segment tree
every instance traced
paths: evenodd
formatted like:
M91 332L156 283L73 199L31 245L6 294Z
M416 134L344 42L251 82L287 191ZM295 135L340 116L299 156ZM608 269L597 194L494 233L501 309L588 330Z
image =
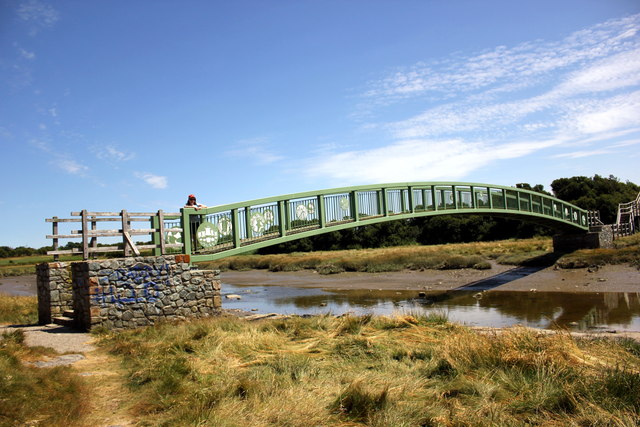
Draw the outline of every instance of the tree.
M617 215L618 204L629 202L635 199L640 189L638 185L630 182L622 183L619 179L612 175L607 178L596 175L592 178L581 176L569 178L562 178L554 180L551 185L553 191L556 197L585 209L590 210L598 210L602 221L607 224L615 223Z

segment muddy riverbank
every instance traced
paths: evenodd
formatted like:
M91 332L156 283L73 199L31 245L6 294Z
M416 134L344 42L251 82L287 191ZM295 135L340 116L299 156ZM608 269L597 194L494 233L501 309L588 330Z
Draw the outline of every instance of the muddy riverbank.
M0 277L0 293L15 296L33 296L37 295L36 278L36 274L31 274L31 275Z
M490 289L506 291L577 292L640 292L640 270L634 267L623 265L608 265L595 269L575 269L565 270L552 267L542 268L525 268L493 264L491 270L477 270L471 269L408 271L381 273L353 273L349 272L329 275L321 275L316 272L308 270L289 272L271 272L264 270L234 271L226 271L221 274L222 281L227 284L247 286L256 285L271 285L300 288L318 288L340 290L412 290L419 291L428 290L439 291L461 289ZM21 276L0 278L0 293L12 295L36 295L36 275Z
M596 269L579 269L563 270L552 267L542 268L520 268L495 264L491 270L476 270L472 269L409 271L382 273L346 273L323 275L307 270L291 272L271 272L264 270L236 271L226 271L221 274L223 283L235 285L272 285L301 288L315 288L349 290L367 289L384 290L422 290L489 289L508 291L581 292L640 292L640 270L634 267L622 265L609 265Z

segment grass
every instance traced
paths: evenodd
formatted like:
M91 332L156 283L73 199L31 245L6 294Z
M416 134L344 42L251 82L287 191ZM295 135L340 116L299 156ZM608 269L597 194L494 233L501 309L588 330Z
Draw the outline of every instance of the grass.
M53 257L46 255L36 255L32 256L16 257L4 258L0 258L0 277L17 276L31 274L35 274L35 266L40 263L45 262L53 262ZM82 260L81 256L76 255L72 256L61 256L59 261L64 262Z
M86 394L81 380L76 376L71 374L71 368L66 367L44 368L39 368L28 366L21 362L37 358L50 352L42 348L32 348L24 346L24 334L22 330L18 330L0 335L0 425L5 426L30 425L61 426L78 425L78 420L83 415Z
M11 296L0 294L0 324L37 324L38 316L37 296Z
M99 344L121 360L128 373L129 387L135 392L134 415L140 425L218 425L222 426L311 425L369 425L373 426L448 425L635 425L640 416L640 359L637 345L628 341L578 340L565 333L548 334L523 328L512 328L499 333L484 334L446 322L442 315L420 316L408 314L394 317L361 316L296 318L250 322L232 318L220 318L176 324L163 324L139 330L103 334Z
M535 239L424 246L407 246L373 249L333 251L324 251L305 253L262 255L243 255L231 257L216 261L201 263L202 267L227 270L267 269L271 271L295 271L307 269L315 270L322 274L332 274L346 271L367 272L377 272L398 271L406 269L416 270L433 269L457 269L464 268L487 269L491 268L490 260L496 260L503 263L520 265L550 252L552 248L551 238L537 238Z
M640 268L640 232L633 235L620 238L614 241L614 247L610 249L589 249L579 250L563 256L557 261L557 265L562 268L584 268L592 266L600 266L610 264L628 264Z
M552 252L552 239L544 238L423 246L405 246L385 248L267 255L241 255L201 264L204 268L232 270L266 269L273 272L284 271L314 270L321 274L333 274L347 271L376 273L394 271L435 269L439 270L467 268L482 269L491 269L491 259L499 264L525 266L549 266L555 263L561 268L583 268L608 264L627 264L640 268L640 233L634 235L616 239L613 248L580 250L562 256Z

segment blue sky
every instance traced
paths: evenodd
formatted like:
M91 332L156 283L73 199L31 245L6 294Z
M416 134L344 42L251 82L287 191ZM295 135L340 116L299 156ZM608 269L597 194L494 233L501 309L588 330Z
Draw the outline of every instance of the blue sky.
M209 206L289 193L342 186L386 182L449 180L511 185L521 182L548 186L554 178L598 174L640 183L640 8L638 0L432 1L325 0L321 1L174 1L0 0L0 180L0 245L42 247L51 228L43 219L85 209L96 211L177 211L191 192Z

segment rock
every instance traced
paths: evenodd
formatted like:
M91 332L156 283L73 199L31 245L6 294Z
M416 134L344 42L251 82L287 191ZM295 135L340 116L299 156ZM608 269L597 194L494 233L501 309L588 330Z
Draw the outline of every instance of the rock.
M234 300L240 300L243 298L239 295L235 294L227 294L229 295L225 295L226 300L227 299Z

